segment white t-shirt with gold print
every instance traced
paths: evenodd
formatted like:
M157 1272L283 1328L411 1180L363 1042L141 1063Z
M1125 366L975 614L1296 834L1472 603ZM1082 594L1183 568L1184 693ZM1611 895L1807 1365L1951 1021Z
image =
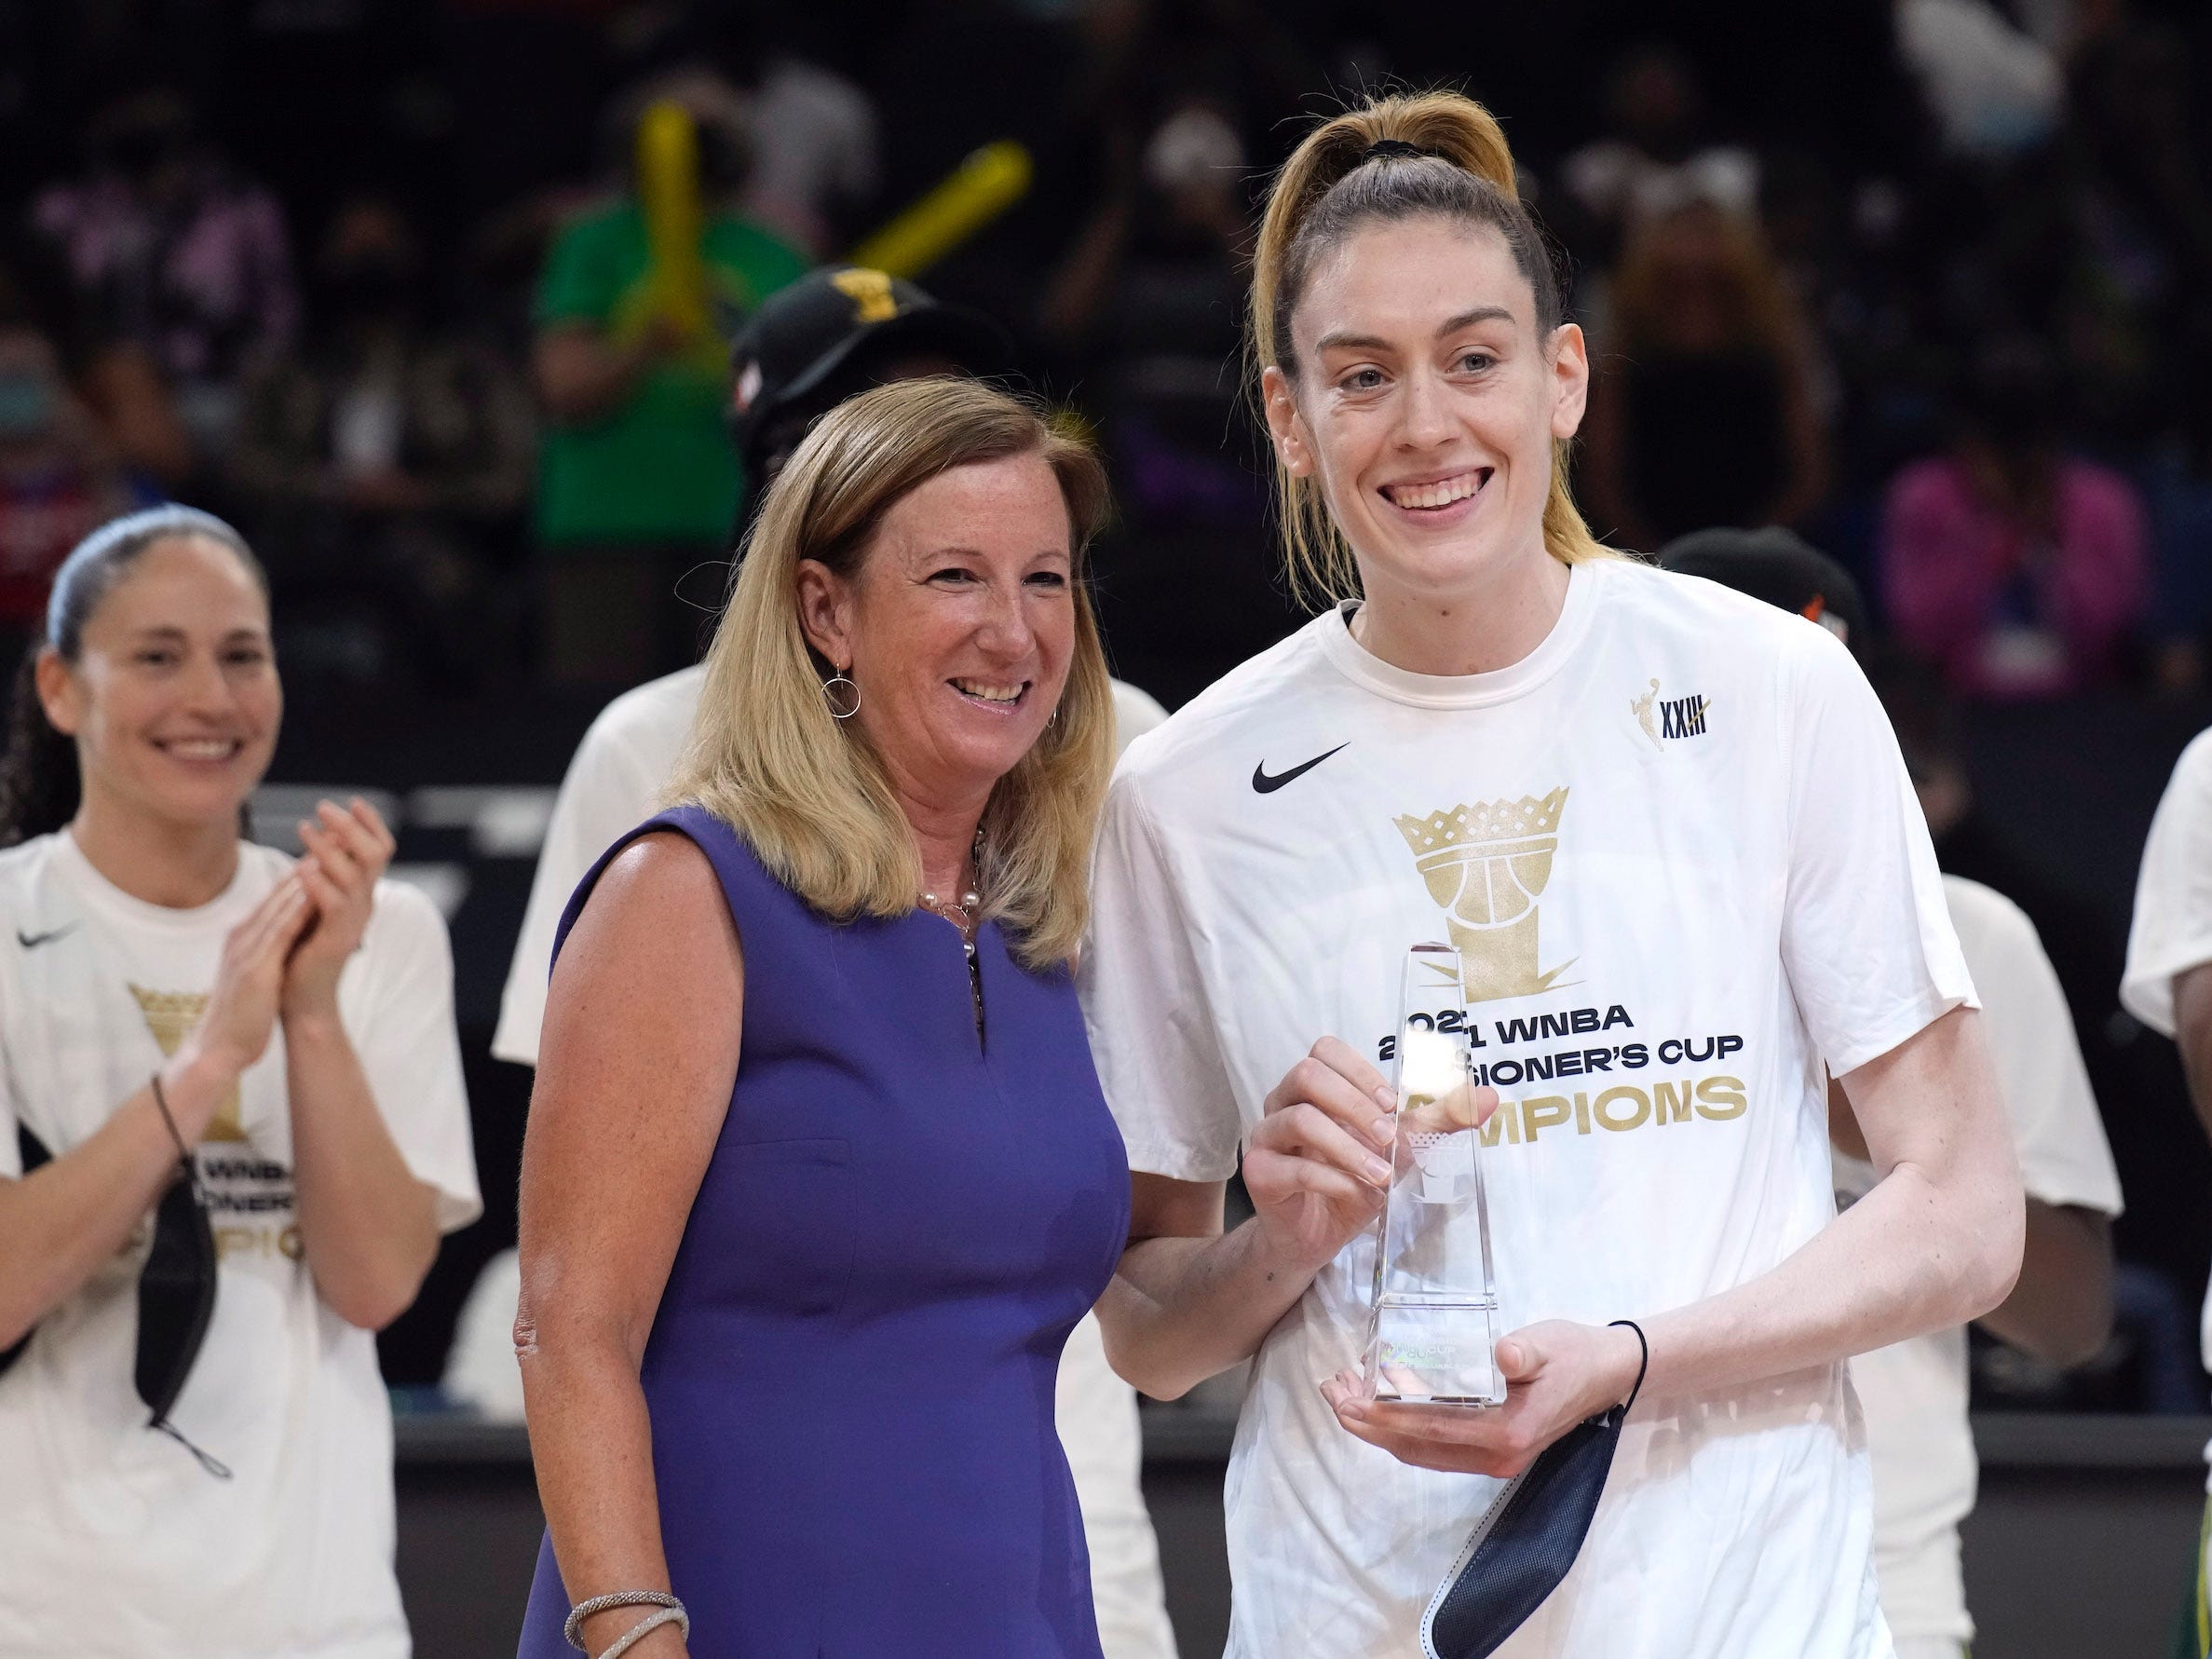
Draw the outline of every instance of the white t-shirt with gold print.
M286 1067L280 1027L195 1149L221 1261L213 1319L170 1420L186 1438L234 1471L230 1480L214 1479L178 1443L150 1429L133 1385L137 1285L150 1226L39 1326L0 1388L0 1659L67 1653L121 1659L405 1659L410 1644L393 1572L394 1524L390 1418L372 1334L348 1325L321 1303L302 1256L292 1194ZM99 876L65 831L0 852L0 1176L19 1175L19 1123L57 1156L84 1142L174 1049L205 1005L224 938L292 863L274 850L243 844L232 886L208 905L178 911L135 900ZM386 1122L414 1176L437 1189L441 1228L465 1226L481 1209L453 1008L451 960L441 918L423 895L388 880L378 885L373 919L339 983L340 1013Z
M1657 1312L1731 1288L1778 1264L1833 1219L1823 1064L1849 1072L1973 998L1922 820L1888 725L1856 664L1825 630L1710 583L1608 560L1576 566L1552 633L1517 665L1460 680L1412 675L1368 655L1334 611L1233 673L1128 752L1111 791L1095 865L1093 930L1080 979L1098 1067L1136 1169L1202 1182L1228 1176L1274 1083L1325 1032L1379 1059L1396 1019L1401 956L1414 943L1447 938L1461 949L1473 1059L1506 1101L1486 1135L1490 1222L1504 1329L1550 1317L1595 1323ZM1840 1365L1709 1396L1640 1399L1587 1542L1569 1578L1500 1652L1509 1659L1876 1659L1890 1652L1870 1565L1871 1503L1863 1429ZM1346 1248L1263 1343L1243 1406L1227 1488L1234 1659L1408 1659L1422 1613L1499 1483L1409 1468L1341 1430L1315 1385L1360 1355L1373 1244L1364 1235Z

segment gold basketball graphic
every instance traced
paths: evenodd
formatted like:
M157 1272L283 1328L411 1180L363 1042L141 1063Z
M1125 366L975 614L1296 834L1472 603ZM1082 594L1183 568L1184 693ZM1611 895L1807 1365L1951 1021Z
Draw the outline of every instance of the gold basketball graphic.
M1461 953L1463 989L1470 1001L1525 995L1546 989L1560 970L1541 971L1538 965L1538 903L1550 879L1567 791L1563 786L1544 796L1457 806L1421 818L1399 817L1393 821L1416 856L1416 863L1433 900L1445 910L1452 941Z

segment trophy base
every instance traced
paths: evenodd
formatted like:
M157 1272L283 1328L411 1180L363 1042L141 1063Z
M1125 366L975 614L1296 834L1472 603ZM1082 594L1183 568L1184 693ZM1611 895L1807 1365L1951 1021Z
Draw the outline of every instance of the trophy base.
M1496 1302L1491 1299L1388 1292L1378 1299L1372 1320L1363 1375L1369 1397L1380 1402L1480 1407L1503 1404L1507 1394L1494 1361Z

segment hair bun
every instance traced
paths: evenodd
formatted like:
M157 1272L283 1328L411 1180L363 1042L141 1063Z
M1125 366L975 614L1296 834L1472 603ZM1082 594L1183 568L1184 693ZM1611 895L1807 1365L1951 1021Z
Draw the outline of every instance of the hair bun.
M1363 165L1378 158L1434 158L1437 153L1398 139L1383 138L1371 143L1361 155L1359 164Z

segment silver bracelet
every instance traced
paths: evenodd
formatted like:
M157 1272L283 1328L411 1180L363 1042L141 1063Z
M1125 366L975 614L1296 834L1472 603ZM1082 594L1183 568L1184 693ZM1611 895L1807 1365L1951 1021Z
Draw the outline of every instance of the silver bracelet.
M601 1611L630 1606L649 1606L670 1611L684 1623L684 1634L688 1634L688 1618L679 1598L667 1592L647 1590L616 1592L592 1598L575 1606L567 1616L563 1632L565 1643L580 1652L590 1652L579 1639L580 1625L588 1618ZM664 1617L658 1623L670 1622Z
M617 1659L644 1637L664 1625L673 1622L679 1625L680 1634L687 1638L688 1619L685 1610L680 1606L661 1608L643 1619L600 1655L598 1659Z

